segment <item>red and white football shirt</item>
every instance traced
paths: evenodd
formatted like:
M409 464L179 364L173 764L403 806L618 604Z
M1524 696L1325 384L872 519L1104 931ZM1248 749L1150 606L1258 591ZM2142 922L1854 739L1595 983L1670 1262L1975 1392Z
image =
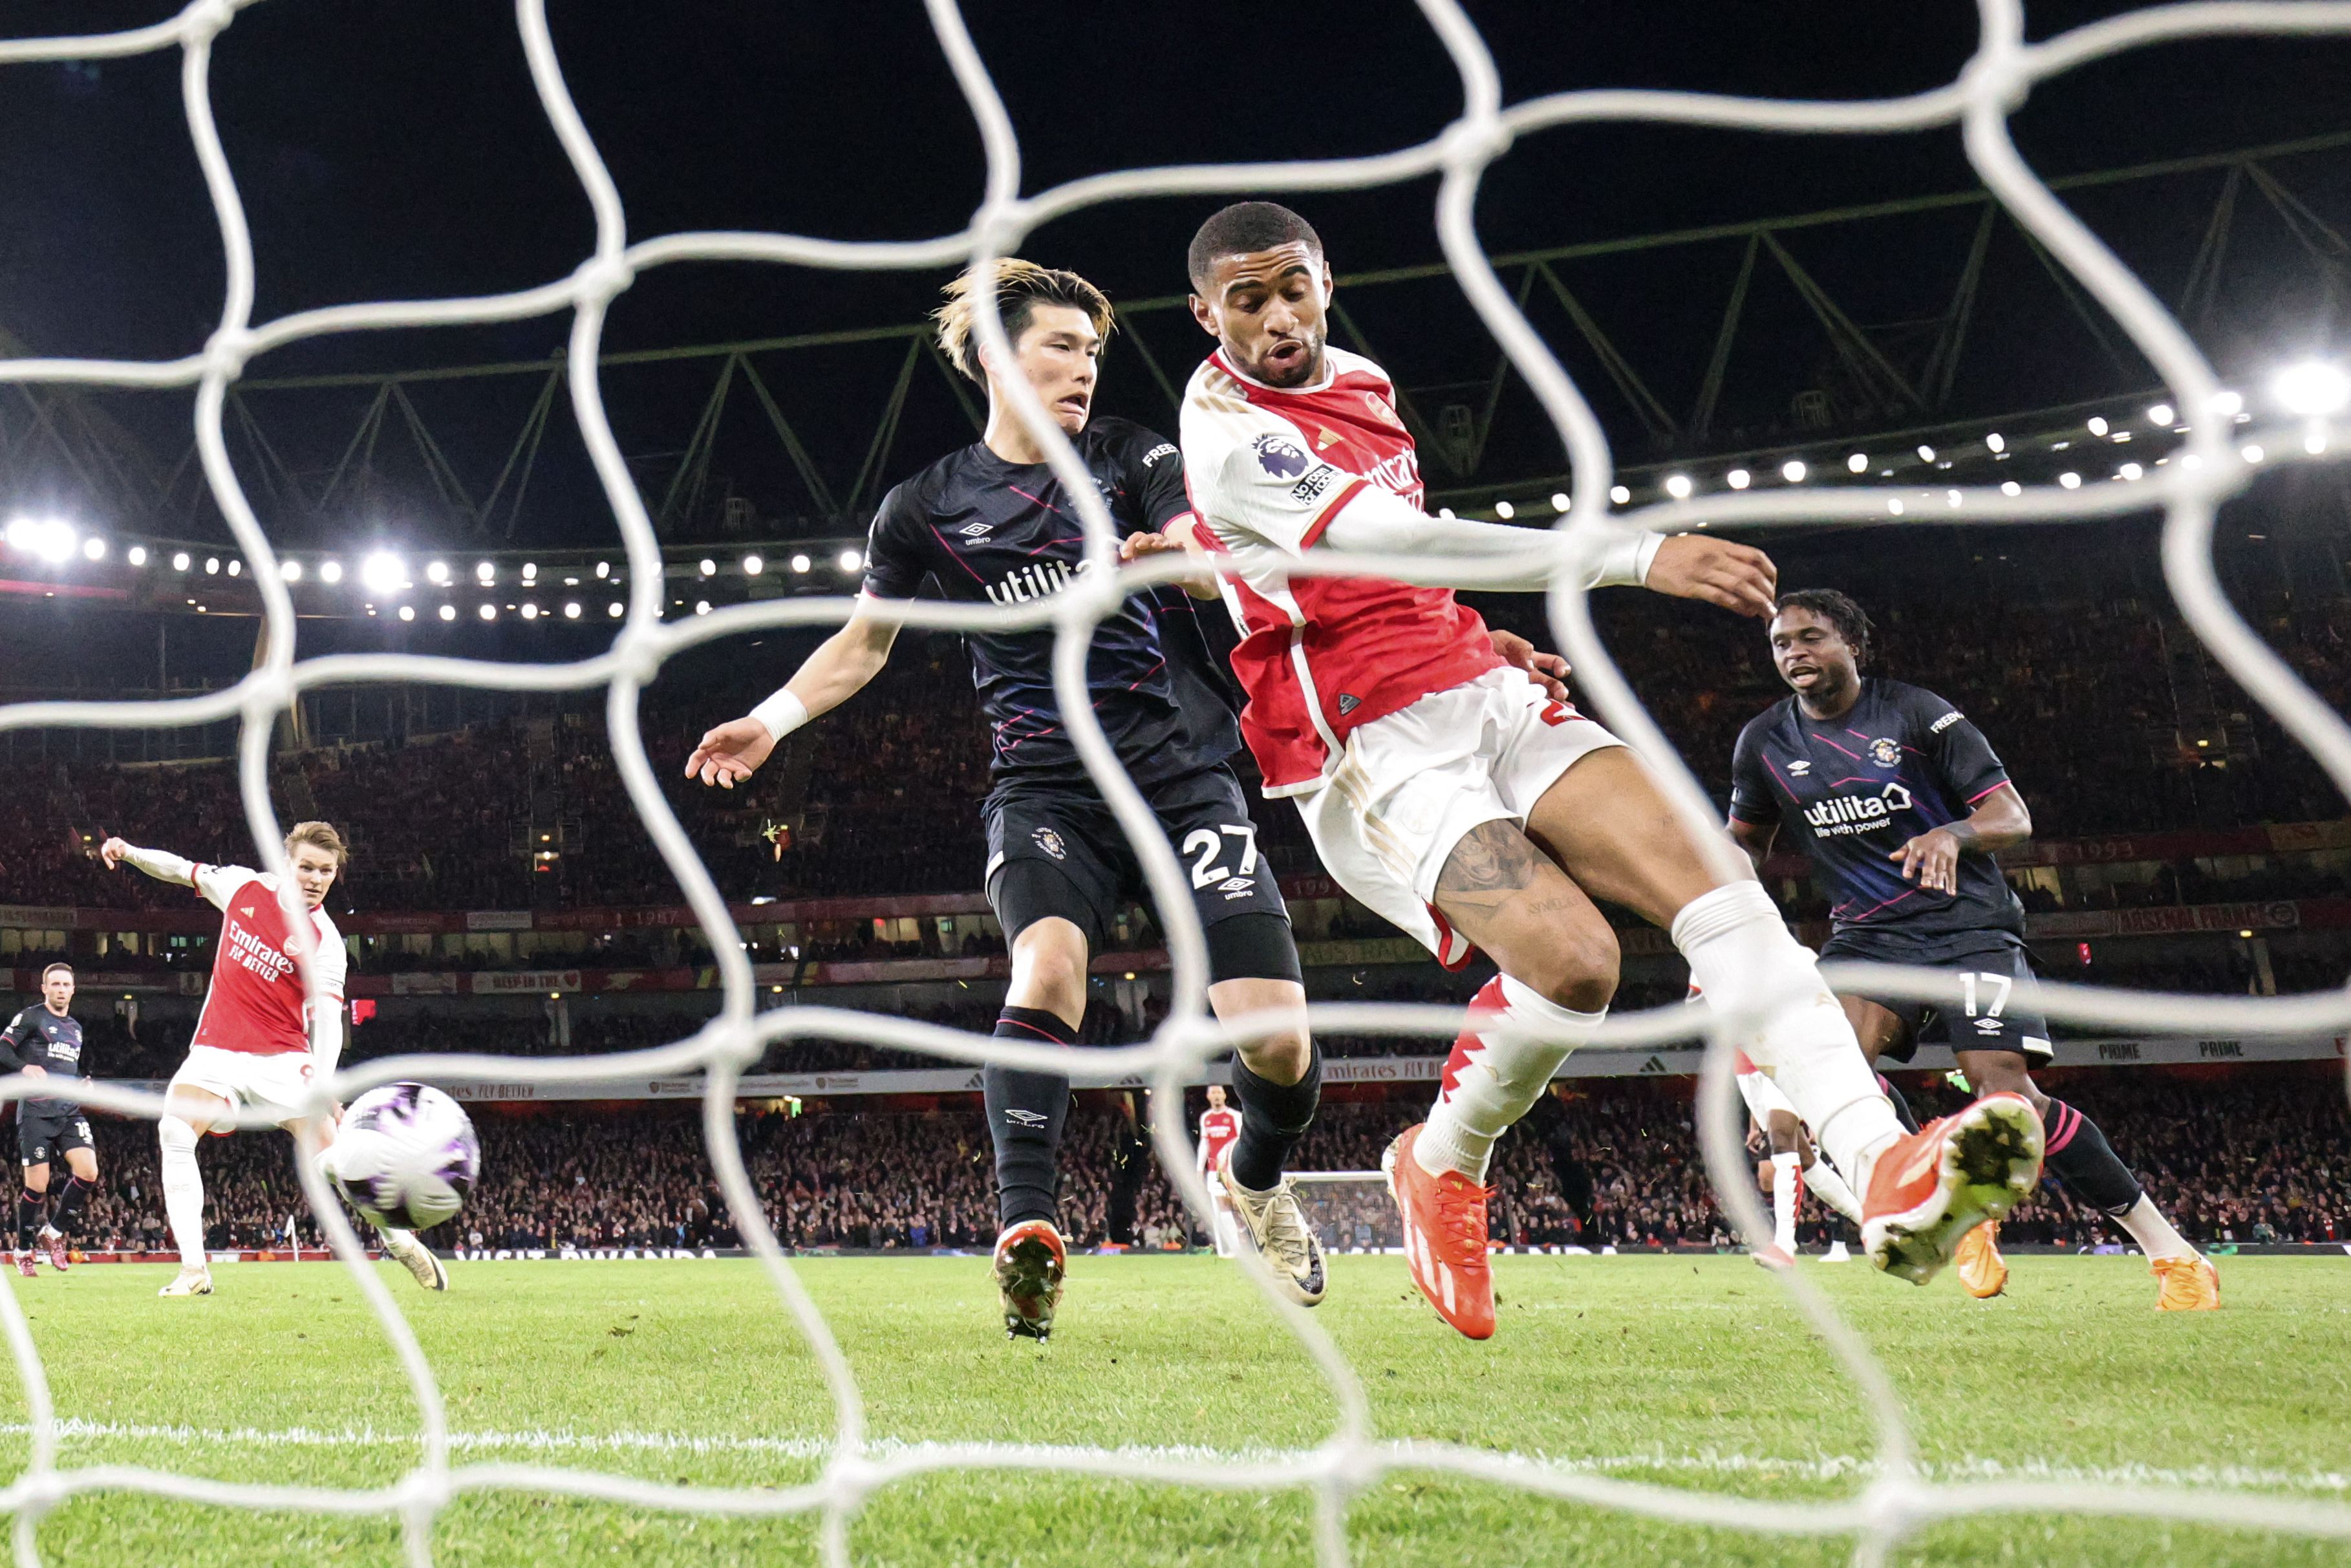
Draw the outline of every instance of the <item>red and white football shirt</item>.
M1198 1124L1201 1169L1205 1172L1216 1172L1224 1152L1239 1135L1242 1114L1233 1107L1210 1108L1203 1113Z
M1371 485L1419 507L1424 497L1415 443L1394 410L1394 387L1381 368L1362 356L1326 347L1324 378L1311 389L1274 390L1240 374L1218 350L1197 369L1187 387L1179 425L1187 484L1210 550L1218 554L1227 601L1243 634L1232 665L1249 699L1240 724L1272 797L1307 792L1327 780L1352 730L1500 666L1481 618L1445 589L1417 587L1382 578L1290 577L1288 565L1313 547L1333 517Z
M191 1044L253 1054L278 1054L310 1051L306 993L296 955L295 929L277 900L276 877L243 867L197 864L193 880L201 895L225 912L209 988ZM316 936L313 955L322 996L340 1007L345 988L348 958L337 927L323 909L310 912Z

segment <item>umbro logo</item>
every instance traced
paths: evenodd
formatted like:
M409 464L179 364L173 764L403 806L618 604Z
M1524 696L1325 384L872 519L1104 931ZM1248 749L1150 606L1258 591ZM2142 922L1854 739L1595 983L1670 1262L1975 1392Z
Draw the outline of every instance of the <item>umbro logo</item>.
M970 538L977 539L985 537L993 531L994 524L984 520L971 522L957 531L961 536Z
M1007 1109L1005 1113L1008 1122L1025 1127L1044 1125L1050 1118L1044 1113L1015 1107Z
M1790 776L1798 778L1806 777L1812 770L1813 765L1810 760L1799 758L1791 761L1787 766L1787 770Z

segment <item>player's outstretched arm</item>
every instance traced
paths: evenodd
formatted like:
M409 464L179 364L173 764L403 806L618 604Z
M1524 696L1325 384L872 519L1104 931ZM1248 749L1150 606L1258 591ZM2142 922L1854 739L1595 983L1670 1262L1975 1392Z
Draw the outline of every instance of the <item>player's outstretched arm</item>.
M1777 834L1779 825L1775 822L1758 823L1746 821L1733 815L1727 819L1727 826L1733 840L1746 853L1760 874Z
M727 789L753 775L785 735L838 706L872 680L886 664L901 625L897 620L872 600L862 600L843 627L811 653L789 681L744 717L716 727L706 732L685 763L684 775Z
M1120 559L1126 564L1153 554L1181 553L1191 555L1202 569L1198 573L1179 580L1180 586L1194 599L1214 601L1221 598L1210 557L1193 531L1197 519L1189 514L1171 520L1165 529L1130 534L1120 540Z
M100 845L99 857L109 870L116 869L126 863L155 879L183 885L194 886L195 863L168 852L131 845L120 837L110 837Z
M2002 783L1985 797L1967 819L1928 831L1891 852L1887 858L1899 863L1903 876L1928 889L1954 894L1958 892L1957 868L1960 853L1969 849L1991 854L2025 842L2033 832L2029 810L2011 783Z

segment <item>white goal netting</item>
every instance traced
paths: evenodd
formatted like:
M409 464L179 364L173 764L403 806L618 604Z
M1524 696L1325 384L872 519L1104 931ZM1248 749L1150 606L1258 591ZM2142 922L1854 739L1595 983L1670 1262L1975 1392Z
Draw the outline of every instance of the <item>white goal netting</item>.
M455 1462L434 1371L315 1172L303 1172L314 1210L404 1364L424 1434L422 1462L391 1487L344 1490L219 1482L120 1466L65 1468L41 1359L15 1296L0 1291L0 1314L31 1409L30 1464L3 1492L19 1563L35 1564L43 1516L77 1493L126 1489L218 1506L398 1516L411 1562L430 1563L435 1517L457 1494L496 1488L706 1514L815 1514L826 1563L850 1562L849 1522L879 1490L925 1470L996 1467L1230 1490L1311 1489L1321 1561L1348 1563L1348 1500L1394 1469L1439 1472L1690 1525L1854 1539L1857 1561L1875 1563L1923 1526L1970 1512L2042 1511L2228 1524L2351 1540L2351 1506L2241 1491L2007 1480L1932 1484L1921 1475L1902 1404L1865 1344L1800 1278L1780 1276L1859 1388L1879 1431L1874 1479L1844 1500L1784 1502L1625 1481L1483 1448L1377 1437L1356 1375L1309 1314L1280 1299L1252 1257L1238 1260L1327 1378L1339 1415L1327 1438L1291 1467L965 1443L901 1450L871 1442L858 1383L826 1322L778 1250L734 1141L736 1082L770 1042L807 1034L1106 1081L1141 1071L1169 1091L1233 1039L1207 1014L1205 943L1171 847L1117 764L1084 695L1084 650L1122 595L1181 570L1180 562L1116 571L1113 527L1071 450L1023 385L1013 392L1082 515L1090 570L1051 599L1018 608L919 605L908 622L938 629L1054 627L1057 685L1073 740L1145 864L1172 951L1176 1003L1150 1043L1070 1055L867 1014L812 1007L756 1012L752 971L724 901L659 789L636 723L639 694L670 654L717 637L845 619L847 597L758 602L665 622L656 537L599 396L598 355L607 308L645 268L718 258L818 268L946 268L1008 255L1041 223L1081 207L1142 196L1267 193L1363 187L1439 175L1435 227L1455 277L1554 422L1573 465L1573 509L1552 534L1529 533L1528 558L1555 567L1552 623L1601 716L1651 761L1705 842L1720 842L1715 814L1600 644L1572 566L1597 550L1611 527L1611 452L1586 402L1498 281L1473 227L1473 200L1484 171L1520 137L1571 123L1648 121L1805 135L1855 135L1957 126L1980 178L2155 364L2180 410L2210 409L2219 381L2180 325L2025 164L2007 120L2037 86L2087 62L2161 42L2220 35L2351 33L2351 3L2232 0L2150 7L2029 44L2018 0L1979 0L1981 44L1953 83L1905 99L1807 103L1631 89L1570 91L1504 107L1494 59L1455 0L1418 0L1460 83L1459 115L1431 141L1359 159L1121 170L1023 196L1019 141L952 0L926 0L931 22L986 146L987 188L967 228L925 242L859 243L768 233L684 233L631 242L620 195L569 98L539 0L517 0L517 20L539 101L594 212L596 248L570 276L497 297L342 305L253 323L255 252L208 96L211 50L242 0L198 0L168 22L116 35L0 41L0 65L181 50L185 117L219 225L228 279L218 327L202 352L167 362L0 359L0 381L193 388L201 466L265 605L267 658L235 686L194 699L0 706L0 726L179 727L236 718L242 795L262 864L286 873L266 772L273 723L309 687L360 682L432 682L512 691L606 688L611 742L626 789L709 937L724 983L723 1011L691 1040L623 1055L557 1061L443 1055L371 1061L317 1089L319 1103L399 1078L549 1082L632 1073L705 1072L705 1129L733 1219L824 1370L837 1422L818 1479L782 1490L684 1489L591 1469ZM510 320L569 312L569 397L628 554L628 617L608 653L572 664L518 665L393 653L298 659L294 613L275 553L232 470L221 427L225 394L257 354L323 334ZM2092 518L2161 507L2164 571L2186 619L2230 673L2351 792L2351 731L2258 639L2224 600L2211 556L2216 509L2248 476L2221 421L2195 418L2183 456L2136 486L1952 491L1956 517L1982 524ZM2351 1029L2351 996L2229 1000L2048 987L2052 1018L2161 1032L2318 1032ZM1616 514L1623 524L1651 529L1886 517L1891 490L1719 494ZM1698 1120L1721 1200L1750 1237L1769 1235L1729 1129L1729 1033L1757 1020L1715 1016ZM1448 1038L1459 1028L1456 1009L1318 1004L1311 1021L1322 1030ZM1197 1216L1207 1211L1173 1092L1152 1095L1155 1144ZM1678 1006L1611 1020L1597 1044L1659 1044L1710 1024ZM1416 576L1413 560L1357 557L1316 561L1313 570ZM160 1099L91 1087L89 1103L152 1118ZM1886 971L1873 984L1930 997L1925 974ZM1007 350L993 306L981 313L982 341Z

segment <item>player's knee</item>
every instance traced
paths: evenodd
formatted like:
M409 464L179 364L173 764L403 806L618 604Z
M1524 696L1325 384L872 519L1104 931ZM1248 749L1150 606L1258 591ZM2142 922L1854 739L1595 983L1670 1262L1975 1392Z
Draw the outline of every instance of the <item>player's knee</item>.
M1302 1024L1280 1027L1257 1038L1238 1052L1252 1073L1278 1085L1292 1085L1305 1077L1312 1060L1309 1033Z
M1610 1004L1619 983L1621 955L1612 929L1595 922L1593 929L1577 928L1559 933L1540 976L1524 979L1556 1005L1580 1013L1603 1012Z
M159 1145L165 1155L183 1154L193 1156L195 1151L199 1132L191 1122L181 1114L168 1113L158 1120L157 1132Z

